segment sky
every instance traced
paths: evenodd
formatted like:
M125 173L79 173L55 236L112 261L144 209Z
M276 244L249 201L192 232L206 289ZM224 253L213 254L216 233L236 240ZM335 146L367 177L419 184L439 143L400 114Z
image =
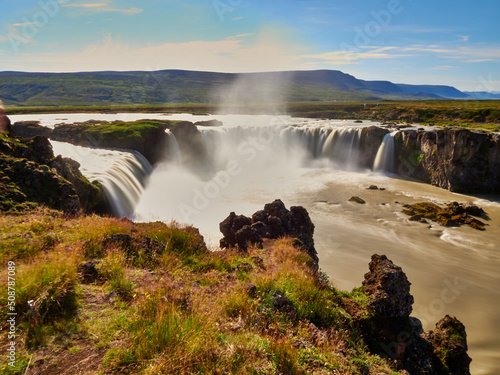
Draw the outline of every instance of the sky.
M388 80L396 83L452 85L463 91L500 91L500 0L202 0L0 0L0 71L59 72L98 71L147 71L167 69L180 69L225 72L248 72L327 69L339 70L364 80Z

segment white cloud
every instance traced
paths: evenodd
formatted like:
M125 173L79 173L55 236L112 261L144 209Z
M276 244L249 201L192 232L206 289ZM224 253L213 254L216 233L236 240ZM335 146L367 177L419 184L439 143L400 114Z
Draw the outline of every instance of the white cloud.
M24 23L16 23L11 25L11 26L16 27L21 27L31 25L35 25L35 22L26 22Z
M250 44L243 39L248 35L242 35L217 41L205 41L201 40L179 43L167 43L156 45L133 45L109 34L98 42L90 45L85 50L78 52L49 52L33 54L29 53L19 54L16 60L9 61L11 66L15 66L17 70L59 72L114 70L135 70L170 69L200 70L226 72L250 72L303 69L299 56L299 51L291 44L285 42L271 32L266 32L258 35L255 42Z
M457 67L445 65L443 66L437 66L430 68L426 69L429 71L433 70L436 71L448 71Z
M435 54L442 58L446 58L462 60L468 62L495 61L500 60L500 49L498 46L484 47L483 46L477 47L467 47L463 46L456 48L437 46L430 46L426 47L424 46L417 45L403 48L402 51L415 52L426 52Z
M358 60L375 59L389 59L410 56L406 54L394 54L386 53L386 51L397 49L397 47L388 46L384 47L371 47L365 46L361 49L370 49L369 51L361 52L342 50L335 51L316 54L302 55L301 57L305 59L311 59L334 65L344 65L359 64Z
M139 8L133 7L129 9L109 8L107 3L73 3L69 4L66 4L62 7L68 7L81 8L91 10L98 12L113 12L120 13L126 15L134 15L143 12L143 9Z
M114 12L121 13L127 15L134 15L143 12L143 9L133 7L129 9L116 9L106 8L99 11L104 12Z
M71 7L90 8L95 8L107 6L107 4L105 3L87 3L79 4L75 3L72 3L63 5L61 6L65 7Z

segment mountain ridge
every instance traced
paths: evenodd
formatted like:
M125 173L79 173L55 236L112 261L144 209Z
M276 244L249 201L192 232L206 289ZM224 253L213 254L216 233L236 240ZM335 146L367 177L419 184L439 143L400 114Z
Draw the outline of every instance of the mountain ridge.
M410 85L381 80L373 81L361 80L349 74L336 70L293 71L252 73L226 73L172 69L156 71L112 71L61 73L41 73L10 71L0 72L0 98L7 105L33 106L56 105L93 105L138 104L193 103L218 103L222 101L251 102L287 101L291 102L306 101L358 101L448 99L476 99L472 95L462 92L451 86L437 85Z

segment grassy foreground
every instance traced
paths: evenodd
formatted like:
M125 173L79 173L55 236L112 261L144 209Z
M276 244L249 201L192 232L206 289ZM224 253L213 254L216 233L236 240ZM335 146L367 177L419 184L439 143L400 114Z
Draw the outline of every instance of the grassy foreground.
M14 368L2 360L0 367L1 374L60 373L112 374L119 373L150 374L323 374L335 372L342 374L396 374L386 361L369 353L363 339L343 306L357 306L357 319L368 316L368 297L359 289L349 293L337 290L323 277L314 276L309 267L310 258L293 247L292 239L265 242L264 249L251 249L245 254L228 251L209 252L196 228L160 223L133 223L127 220L89 216L68 217L60 212L39 208L21 215L0 214L0 257L4 266L0 273L0 313L3 323L8 319L8 261L15 263L15 311L17 315L16 359ZM95 280L86 280L78 270L81 263L96 259ZM294 308L276 308L276 296L286 296ZM0 338L2 353L7 351L7 329L2 329Z

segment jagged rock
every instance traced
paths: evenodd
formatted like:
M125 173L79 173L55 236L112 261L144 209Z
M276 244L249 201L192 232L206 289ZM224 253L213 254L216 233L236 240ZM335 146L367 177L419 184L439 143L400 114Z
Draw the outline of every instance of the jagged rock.
M367 189L368 190L378 190L378 186L374 185L370 185Z
M462 205L468 215L480 217L485 213L483 209L469 202Z
M297 311L288 297L285 296L285 294L278 290L275 290L271 296L271 305L273 310L281 313L288 317L294 324L297 320Z
M262 222L263 224L267 224L268 223L267 220L269 216L269 215L266 211L262 210L255 212L252 216L252 221L253 223Z
M97 282L100 278L100 276L99 272L95 266L101 262L98 260L92 260L81 264L78 268L78 272L84 283L93 283Z
M219 224L219 228L224 237L220 241L220 246L223 248L229 247L233 247L238 244L236 237L236 233L240 230L245 226L249 226L253 223L251 219L242 215L237 215L233 212L232 211L228 217L225 220Z
M467 349L465 328L458 320L447 316L437 324L436 330L424 334L421 322L416 318L409 316L412 310L413 298L410 293L410 283L401 268L397 266L385 256L374 254L369 266L370 270L365 276L363 283L365 293L371 298L369 308L372 314L370 318L362 322L361 327L365 333L368 344L372 351L382 356L395 360L399 369L408 371L410 375L422 375L427 373L448 375L453 374L469 374L469 367L470 359L467 355Z
M363 283L365 293L371 298L370 307L374 312L376 316L385 318L398 317L406 317L410 315L412 311L413 297L410 293L410 285L411 285L401 267L397 266L385 256L374 254L369 265L370 272L366 274Z
M259 248L263 248L263 242L262 238L254 227L246 225L239 230L235 233L235 237L236 243L241 250L247 250L248 246L251 245L257 246Z
M249 244L262 246L262 238L276 239L280 237L287 236L298 239L301 250L307 253L313 261L313 268L317 271L319 260L314 245L313 235L314 231L314 226L306 209L299 206L293 206L288 211L281 200L278 199L273 202L265 205L264 209L253 214L251 219L243 215L237 216L233 211L219 226L220 230L224 237L220 241L221 248L237 247L242 250L246 250Z
M467 354L468 347L467 344L467 337L464 325L455 318L447 315L437 323L435 330L426 334L426 338L434 345L435 349L434 354L440 359L445 371L454 375L470 375L469 367L472 359Z

